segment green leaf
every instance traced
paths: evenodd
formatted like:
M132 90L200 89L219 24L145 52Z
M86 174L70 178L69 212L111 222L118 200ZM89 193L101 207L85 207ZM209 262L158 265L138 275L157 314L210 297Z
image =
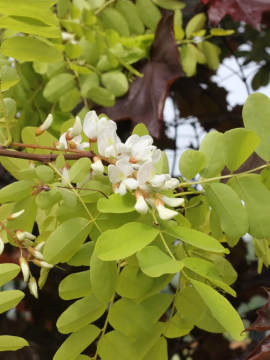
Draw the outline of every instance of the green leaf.
M182 261L175 260L166 254L157 247L155 246L147 246L136 254L141 269L147 276L154 277L158 277L164 274L174 274L180 271L183 267Z
M23 3L19 0L14 0L10 3L8 3L4 0L0 0L0 14L15 16L22 17L23 14L26 14L27 17L39 20L49 25L57 25L58 22L56 17L50 9L50 7L57 1L51 0L39 1L38 5L35 0L25 0Z
M78 300L67 308L59 317L56 324L58 329L61 333L65 334L79 330L88 324L98 319L106 310L107 304L98 300L92 293L90 296Z
M256 152L260 157L266 161L270 161L270 144L269 140L270 136L270 124L269 120L270 114L270 99L266 95L258 93L250 95L244 105L243 110L243 118L244 124L246 128L255 131L259 135L260 139L260 144L256 150Z
M216 70L218 67L220 62L219 58L221 51L219 47L207 41L203 41L197 44L197 45L200 50L204 53L208 67L212 70Z
M88 296L91 294L91 286L89 276L89 270L71 274L67 276L60 282L59 287L59 296L64 300L69 300L78 298Z
M13 212L17 212L23 209L25 210L24 213L17 218L9 222L8 223L8 228L12 230L22 229L29 232L32 232L33 227L36 220L36 214L37 208L36 206L34 197L30 196L21 201L16 203L13 209Z
M203 13L199 13L190 19L187 25L185 30L187 39L191 38L193 33L198 31L202 29L205 25L207 18L205 14Z
M96 86L89 89L88 94L89 98L93 101L99 105L105 106L106 107L110 107L114 105L115 101L115 97L112 92L107 89L103 88L99 86Z
M232 190L230 186L220 183L213 183L205 187L205 191L208 199L211 206L216 212L220 221L221 227L225 234L232 238L239 238L247 232L249 226L247 213L245 208L242 204L240 199L236 193Z
M80 91L76 88L74 88L61 96L59 100L60 100L59 103L60 109L64 112L69 112L73 110L79 103L81 100L81 96Z
M215 265L212 263L206 260L200 258L192 257L188 257L184 259L183 258L182 262L186 268L187 268L193 272L207 279L213 284L222 289L233 296L237 296L234 290L224 282L219 273Z
M34 183L31 181L26 180L22 180L20 181L14 182L6 186L0 190L0 203L19 201L31 196L32 190Z
M183 9L186 5L184 3L177 0L153 0L155 4L167 10L179 10Z
M103 197L98 200L97 205L98 210L103 213L123 213L132 212L136 209L134 209L135 203L135 197L128 193L124 196L122 196L118 194L114 194L110 195L108 199Z
M197 292L193 287L186 287L177 294L175 303L180 319L180 328L183 322L186 326L193 327L194 324L201 329L211 332L217 333L221 333L225 332L225 331L221 324L214 318L209 309Z
M1 27L7 29L9 29L15 32L22 32L24 33L38 35L43 37L52 38L59 38L60 36L60 32L58 27L54 26L49 26L45 24L38 21L33 22L35 21L29 17L20 16L18 17L7 17L3 16L2 18L1 16Z
M165 151L161 151L161 156L160 160L156 163L155 163L154 167L155 171L155 174L168 174L170 172L169 169L169 163L168 158Z
M123 360L134 360L138 359L136 346L133 343L131 338L119 332L114 330L107 333L102 337L98 343L98 353L101 359L104 360L120 359Z
M142 21L139 16L138 11L135 5L129 0L118 0L116 4L116 8L123 16L126 20L131 33L139 35L144 33L144 25Z
M195 46L192 44L184 44L179 48L179 52L181 57L181 61L183 69L188 77L189 77L193 76L196 72L197 58L197 52Z
M224 154L226 165L232 173L239 168L249 157L256 149L260 143L260 139L258 135L254 131L241 128L237 128L228 131L223 135L225 150Z
M96 87L99 85L99 78L97 74L96 73L92 73L92 74L80 76L79 82L80 80L80 88L82 96L86 98L87 96L88 98L88 93L91 88Z
M145 26L149 28L154 32L161 18L161 14L158 8L153 3L151 0L136 0L136 5L139 15Z
M11 120L15 118L16 112L16 103L14 99L10 98L4 98L3 100L5 108L6 116L7 116L7 120Z
M126 94L128 90L128 81L126 75L119 71L112 71L102 74L101 79L102 82L105 87L106 88L110 91L111 91L114 96L119 97L120 97Z
M4 92L14 86L18 83L20 79L17 73L15 68L11 68L13 67L7 65L3 65L0 69L1 88L2 89L0 90Z
M129 36L129 29L127 21L125 19L119 11L113 8L106 8L101 14L101 18L102 22L105 26L106 27L110 29L114 29L116 31L122 36Z
M123 334L129 337L134 338L139 338L142 336L149 335L152 333L154 322L151 318L146 309L142 304L138 304L131 300L127 299L120 299L112 305L109 315L109 321L111 325L114 329L119 331Z
M75 183L83 181L86 177L89 172L89 170L91 166L91 162L89 158L81 158L77 160L76 160L70 169L69 174L70 181Z
M112 262L107 261L105 262L99 259L94 252L91 258L90 265L90 280L92 289L94 294L100 301L107 302L111 299L114 293L116 287L118 276L117 266L116 262L112 261Z
M98 353L103 360L121 359L122 360L135 360L142 359L158 340L160 337L163 326L164 325L159 323L154 326L152 334L148 336L144 336L139 339L135 341L131 339L123 334L117 331L112 331L108 333L99 341L98 346Z
M201 297L213 316L232 337L233 339L241 341L245 336L241 335L244 330L244 327L241 319L237 312L232 306L227 299L220 294L209 286L205 284L195 280L190 280L195 289Z
M192 331L193 327L193 323L191 322L186 318L181 316L179 312L177 312L167 323L167 325L165 329L164 334L167 338L178 338L188 334Z
M94 244L93 240L82 245L79 249L72 257L68 262L69 265L72 266L89 266L90 260L91 257L94 250Z
M145 124L141 123L138 124L133 128L132 135L135 134L139 135L140 136L149 135L149 132Z
M46 85L43 91L43 94L46 99L51 102L57 102L63 94L67 93L67 92L75 87L75 79L73 75L68 73L63 73L53 76Z
M206 234L196 230L184 227L178 226L171 221L169 222L163 222L161 226L161 230L167 234L180 239L180 240L197 248L208 251L219 253L227 253L228 250L223 247L217 240L210 236Z
M200 172L201 175L206 178L218 176L225 165L224 152L224 135L217 131L212 131L206 135L203 139L199 150L205 155L206 163L204 167Z
M54 178L54 173L52 169L48 166L44 165L40 165L35 168L35 170L36 174L39 179L44 181L46 183L51 182Z
M179 168L181 175L188 179L190 179L194 178L197 173L204 167L205 163L205 155L201 152L197 150L187 149L189 150L184 151L180 158L179 163Z
M158 234L158 230L145 224L137 222L131 222L124 225L117 229L112 230L108 230L101 234L97 242L96 247L96 251L97 255L101 260L108 261L117 260L125 258L132 255L146 246L152 242ZM130 234L132 234L132 238L130 238Z
M20 337L15 336L1 335L0 338L0 351L16 351L26 346L29 346L29 343L24 339Z
M65 340L57 351L52 360L79 360L78 355L83 351L96 339L101 330L94 325L87 325L82 329L72 334Z
M204 231L204 227L207 223L209 219L209 214L210 210L208 201L205 195L199 195L198 196L194 196L189 200L187 205L186 206L186 219L189 221L193 228ZM183 225L180 222L179 225ZM174 219L177 220L177 217ZM185 226L184 223L183 226Z
M168 360L167 342L165 338L164 339L163 337L159 339L151 349L147 353L143 359L144 360Z
M35 38L18 36L14 36L3 41L1 48L1 52L5 55L16 59L22 61L33 61L53 63L62 60L62 55L60 51L46 42L39 40ZM32 50L35 49L35 51Z
M140 270L138 266L131 265L127 265L120 273L118 280L117 287L117 292L120 296L132 299L141 299L159 292L162 289L170 282L171 276L165 275L158 278L151 278L147 276Z
M248 214L249 226L249 233L253 236L260 239L270 237L270 224L269 220L270 202L270 193L268 189L264 186L259 175L251 174L243 176L234 178L229 181L229 185L234 189L242 200L244 200L246 209Z
M17 306L17 305L23 298L25 296L23 292L18 290L6 290L8 291L4 291L0 292L0 313L2 313L8 310Z
M214 36L228 36L234 34L235 32L234 30L230 30L219 28L211 28L210 30L210 34Z
M65 262L69 260L78 250L82 244L85 240L89 232L89 222L87 219L78 217L79 218L73 218L66 221L59 226L57 228L49 237L46 242L44 249L44 256L46 261L51 264L56 264L60 262Z
M0 286L8 282L17 276L21 269L20 268L18 265L11 263L3 263L5 264L0 264ZM0 296L1 298L1 294Z

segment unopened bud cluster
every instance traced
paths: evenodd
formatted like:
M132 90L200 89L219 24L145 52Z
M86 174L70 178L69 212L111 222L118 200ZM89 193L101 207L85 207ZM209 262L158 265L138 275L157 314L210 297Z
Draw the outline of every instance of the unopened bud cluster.
M173 209L184 205L184 198L174 198L172 191L179 185L179 181L168 174L157 174L155 170L155 166L159 161L161 157L161 152L157 147L153 145L153 139L150 135L140 136L133 134L123 143L117 135L117 126L115 122L104 117L99 118L95 111L89 111L86 115L82 125L79 117L77 116L73 126L60 136L57 146L58 149L66 150L70 149L85 150L89 149L93 142L97 143L98 154L94 157L90 171L91 177L99 176L104 174L104 166L102 160L106 160L109 163L108 168L108 177L112 184L113 191L123 196L128 192L132 192L136 199L135 210L140 213L144 214L148 212L150 207L156 210L160 218L164 220L171 219L179 213ZM62 170L63 183L68 183L69 176L67 165ZM50 114L40 128L44 129L51 124ZM90 141L82 142L82 131ZM171 194L171 196L165 196L163 192Z

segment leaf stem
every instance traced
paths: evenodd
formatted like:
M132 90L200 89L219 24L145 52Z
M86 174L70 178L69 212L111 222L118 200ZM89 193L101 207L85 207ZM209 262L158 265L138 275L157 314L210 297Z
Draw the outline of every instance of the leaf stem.
M170 256L173 260L176 260L173 254L168 246L164 237L161 231L159 231L159 234L162 242L165 248ZM158 225L159 225L158 221L154 213L154 210L152 210L151 213L155 224Z
M89 210L80 195L69 181L67 181L67 184L74 193L78 199L81 203L84 208L90 219L95 225L97 229L98 229L101 234L103 232L97 223L94 217ZM53 164L49 163L48 165L62 178L63 178L63 175L61 173Z
M232 174L220 176L207 179L204 179L192 182L185 182L181 183L178 187L178 189L181 188L190 186L195 185L202 184L218 180L227 179L238 176L238 177L243 176L247 174L261 170L265 168L269 167L270 164L267 163L267 164L262 165L253 169L251 169L241 173ZM183 194L184 193L180 193L176 195L178 196L182 196Z

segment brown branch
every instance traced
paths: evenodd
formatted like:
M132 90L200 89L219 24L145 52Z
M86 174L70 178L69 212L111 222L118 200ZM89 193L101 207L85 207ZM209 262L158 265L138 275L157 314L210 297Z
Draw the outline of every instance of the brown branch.
M41 162L46 164L50 162L55 161L58 156L58 154L36 154L17 151L9 150L2 146L2 148L0 145L0 156L15 158L30 160ZM63 154L66 160L76 160L85 157L91 159L97 155L91 151L81 151L77 153L71 153L73 154L67 153Z
M66 152L81 153L81 151L77 149L70 149L66 150L60 149L55 148L57 147L49 146L34 144L28 144L13 142L8 146L12 147L25 148L40 149L44 150L59 151Z

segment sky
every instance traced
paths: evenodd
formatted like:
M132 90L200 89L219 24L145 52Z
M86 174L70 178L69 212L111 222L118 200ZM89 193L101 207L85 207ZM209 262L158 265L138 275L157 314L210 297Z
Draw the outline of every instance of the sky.
M179 118L179 111L174 108L173 102L171 98L167 98L164 109L164 119L167 124L174 123L175 111L178 111L177 115L181 123L178 127L177 146L177 159L175 169L172 169L174 154L174 150L165 150L169 160L171 174L176 176L179 175L178 164L180 155L189 147L191 141L196 147L197 141L196 137L201 141L206 133L204 129L200 125L195 118L191 119L183 119ZM230 57L225 59L220 65L216 73L213 77L213 81L222 86L228 91L227 99L230 106L233 107L236 105L243 105L249 95L246 87L241 78L241 74L239 66L234 57ZM260 92L270 97L270 83L267 87L262 87L256 91L252 91L251 82L252 78L259 66L255 62L244 66L243 69L244 74L247 79L247 84L249 93ZM173 127L169 127L167 134L170 138L175 138L175 132ZM194 131L194 127L189 123L195 121L196 135ZM245 47L241 50L247 50ZM240 65L243 60L240 59ZM270 46L268 50L270 54Z

